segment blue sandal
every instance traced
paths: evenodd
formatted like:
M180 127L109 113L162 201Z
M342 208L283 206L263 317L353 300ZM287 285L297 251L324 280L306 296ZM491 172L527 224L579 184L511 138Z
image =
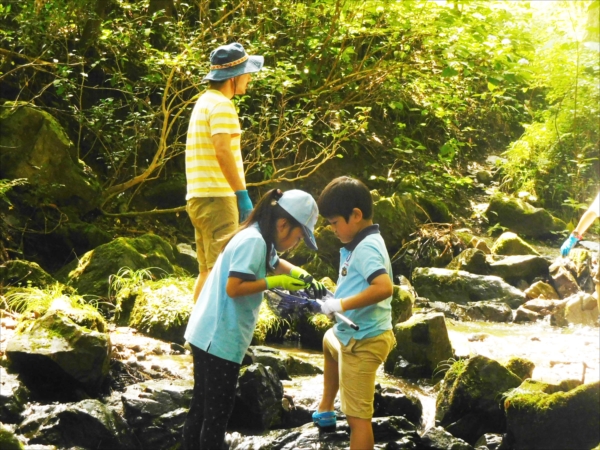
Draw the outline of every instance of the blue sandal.
M335 411L328 411L320 413L316 410L312 415L313 423L318 427L320 431L327 432L335 431L336 427L336 416Z

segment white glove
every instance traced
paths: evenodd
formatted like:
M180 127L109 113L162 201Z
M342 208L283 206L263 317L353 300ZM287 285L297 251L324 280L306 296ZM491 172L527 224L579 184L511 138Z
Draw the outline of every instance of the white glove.
M326 315L332 318L335 312L340 313L344 311L342 305L342 299L334 298L328 298L321 306L321 312Z

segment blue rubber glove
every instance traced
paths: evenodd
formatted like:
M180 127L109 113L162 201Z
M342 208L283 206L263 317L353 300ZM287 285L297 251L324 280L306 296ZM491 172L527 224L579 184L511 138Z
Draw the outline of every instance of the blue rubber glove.
M578 243L580 239L572 233L569 236L562 245L560 250L563 257L567 257L573 247Z
M253 205L251 200L249 197L247 190L240 190L235 192L237 199L238 210L239 210L240 223L245 221L253 210Z

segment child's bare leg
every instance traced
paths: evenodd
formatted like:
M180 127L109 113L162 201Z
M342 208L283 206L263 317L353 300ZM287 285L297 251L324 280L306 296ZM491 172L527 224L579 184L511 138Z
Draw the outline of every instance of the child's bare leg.
M350 439L350 450L372 450L374 447L374 438L371 419L365 419L349 416L346 417L351 430Z
M334 401L339 389L339 379L338 364L327 348L324 348L324 380L323 395L317 411L319 412L334 411Z

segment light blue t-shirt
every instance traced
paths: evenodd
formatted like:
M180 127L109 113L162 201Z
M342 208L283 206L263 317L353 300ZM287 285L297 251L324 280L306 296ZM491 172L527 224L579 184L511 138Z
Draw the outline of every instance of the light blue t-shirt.
M360 293L370 286L373 279L382 274L388 274L392 280L391 262L384 242L380 234L378 225L373 225L364 229L356 235L352 242L343 247L340 251L340 267L335 298L345 298ZM342 313L360 327L357 332L343 322L338 321L333 329L336 336L342 344L347 345L351 338L358 340L377 336L387 330L392 330L391 309L392 296L373 305L346 311Z
M236 234L220 254L193 309L185 334L185 339L191 344L220 358L240 364L251 342L263 296L262 292L242 297L230 298L226 292L226 284L229 277L234 277L252 281L266 277L265 259L266 255L266 244L256 223ZM279 261L275 249L271 249L271 264L274 268Z

